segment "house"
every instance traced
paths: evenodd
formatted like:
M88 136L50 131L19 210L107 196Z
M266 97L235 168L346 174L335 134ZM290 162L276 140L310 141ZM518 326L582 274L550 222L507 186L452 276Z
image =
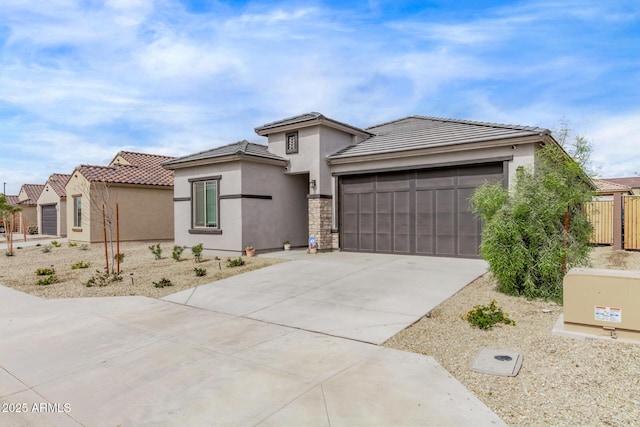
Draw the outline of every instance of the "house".
M59 174L57 173L50 176L44 186L37 200L37 218L38 230L40 230L40 234L55 236L67 236L66 205L66 196L65 185L71 175L66 174Z
M18 195L18 202L16 206L21 209L18 215L14 229L14 231L21 231L33 226L38 226L38 210L37 201L45 186L38 184L23 184Z
M606 179L594 179L593 181L596 187L596 197L594 197L594 200L613 200L615 194L628 195L634 194L632 187L614 182L610 180Z
M248 244L260 251L278 250L286 239L294 246L306 246L310 237L314 238L320 250L331 250L467 257L477 257L482 223L469 210L469 196L484 182L512 183L520 166L533 166L536 150L543 144L556 143L548 129L419 116L412 116L363 129L312 112L269 123L254 129L256 133L267 138L267 146L243 141L167 161L163 167L175 171L175 244L191 246L202 242L207 249L240 253Z
M89 243L103 241L103 205L106 222L111 224L110 230L114 240L116 232L116 215L119 223L119 236L121 241L156 240L173 240L173 172L161 167L161 162L171 161L172 157L124 151L120 151L107 166L81 165L74 170L66 184L66 193L70 198L67 204L67 220L68 240ZM116 203L119 209L116 213Z
M605 178L602 180L607 182L624 186L630 188L633 195L640 195L640 176L634 177L610 178Z
M5 195L5 203L13 207L19 208L19 197L16 195ZM14 232L21 230L20 221L21 215L20 212L17 216L13 229ZM4 222L0 216L0 234L5 233L5 226ZM8 228L8 223L7 226Z

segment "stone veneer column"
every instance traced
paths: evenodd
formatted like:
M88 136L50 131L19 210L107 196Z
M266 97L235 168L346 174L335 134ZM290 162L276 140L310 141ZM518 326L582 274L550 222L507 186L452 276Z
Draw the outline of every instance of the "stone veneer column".
M332 197L323 195L308 195L308 208L309 236L315 237L318 246L318 250L330 251L332 248L332 235L331 231L332 227Z

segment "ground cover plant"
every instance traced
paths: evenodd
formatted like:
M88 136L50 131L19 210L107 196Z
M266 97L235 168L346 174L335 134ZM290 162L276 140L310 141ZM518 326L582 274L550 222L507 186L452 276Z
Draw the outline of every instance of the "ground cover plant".
M0 256L0 284L35 295L47 298L60 298L139 295L158 298L176 292L283 261L279 259L272 259L259 257L249 258L242 257L246 264L238 267L227 267L225 263L215 259L215 254L208 256L201 256L201 262L197 264L198 268L206 270L206 274L202 276L196 275L194 269L195 256L190 253L182 253L183 262L175 262L170 256L156 260L150 252L149 243L135 242L123 242L120 246L121 253L126 253L126 262L121 265L121 276L123 280L112 281L110 276L104 275L103 269L97 270L91 266L100 267L104 265L104 248L102 243L77 245L70 247L66 244L45 254L40 251L44 246L26 246L12 257ZM58 280L45 286L36 285L35 267L42 268L53 268ZM170 278L174 286L155 288L152 283L163 277ZM89 267L72 269L73 265L81 262ZM162 246L167 245L173 248L173 242L161 242Z

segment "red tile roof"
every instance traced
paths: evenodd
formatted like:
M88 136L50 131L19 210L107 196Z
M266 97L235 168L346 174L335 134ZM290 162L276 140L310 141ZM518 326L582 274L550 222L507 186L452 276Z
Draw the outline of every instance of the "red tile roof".
M173 171L165 169L159 165L163 162L173 159L173 157L131 152L121 151L114 158L109 166L104 166L82 165L75 169L91 182L101 182L123 184L160 186L169 187L173 187ZM131 164L120 164L116 162L118 155Z
M66 191L65 187L67 183L71 176L72 175L66 174L52 174L49 178L47 182L56 194L60 197L66 197Z
M5 195L6 203L10 205L14 206L19 204L19 196L15 195Z
M614 183L619 184L633 188L640 188L640 177L623 177L621 178L605 178L606 181L609 181Z
M613 182L609 180L595 179L594 178L594 182L596 185L598 193L615 192L631 192L631 187Z
M25 205L36 205L39 197L45 186L46 185L34 184L23 184L22 188L25 192L28 198L19 203Z

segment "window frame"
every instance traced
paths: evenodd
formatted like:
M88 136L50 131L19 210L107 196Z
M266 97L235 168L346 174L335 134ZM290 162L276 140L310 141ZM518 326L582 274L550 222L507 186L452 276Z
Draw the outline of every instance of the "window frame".
M73 195L73 228L82 228L82 195Z
M215 232L221 229L220 225L221 221L220 214L220 176L213 177L206 177L189 180L191 187L191 229L200 232ZM205 207L205 225L206 223L206 204L207 206L206 195L207 183L215 181L216 195L215 207L216 211L215 226L199 225L196 224L196 215L197 211L196 206L197 201L196 194L196 185L199 184L204 183L205 187L204 188L205 199L204 203Z
M296 132L289 132L285 134L285 150L286 154L297 154L299 151L299 140L298 131L294 131ZM294 138L294 143L295 147L290 149L289 146L289 140L290 136Z

